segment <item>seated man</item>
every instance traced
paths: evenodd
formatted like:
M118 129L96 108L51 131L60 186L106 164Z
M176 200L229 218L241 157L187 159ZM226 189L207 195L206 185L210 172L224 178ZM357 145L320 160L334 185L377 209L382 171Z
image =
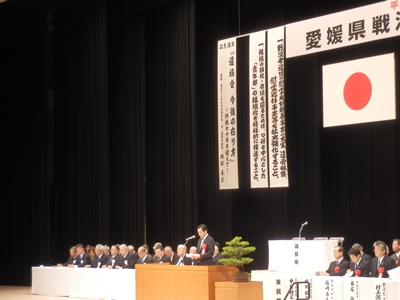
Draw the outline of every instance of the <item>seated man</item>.
M189 256L191 260L191 265L197 265L198 263L198 261L193 259L192 256L197 254L197 247L193 246L191 248L190 246L189 252Z
M140 246L138 250L138 254L139 258L136 264L145 264L152 263L153 261L152 255L148 254L148 251L145 246Z
M68 261L62 264L57 264L57 266L65 266L72 265L76 262L73 261L76 261L77 251L76 253L76 248L77 247L74 246L70 247L69 252L70 256L68 260L66 260Z
M122 257L119 253L119 246L117 245L112 245L111 250L111 256L109 256L106 265L101 266L104 268L113 269L117 266L123 267L123 261Z
M344 250L345 249L341 246L336 246L333 252L335 259L336 260L331 262L328 269L324 272L320 272L321 277L322 276L344 276L349 268L349 262L343 258Z
M70 264L67 266L71 267L75 267L75 266L79 267L83 267L86 265L91 264L91 259L89 255L89 254L84 251L84 246L81 244L77 244L76 247L77 254L76 259L74 264Z
M104 249L104 246L100 244L99 244L95 246L95 250L94 250L96 255L93 260L91 264L92 265L85 265L85 268L103 268L101 267L107 263L107 261L108 257L103 253Z
M391 257L391 258L395 260L396 266L399 266L400 254L400 239L396 238L392 240L392 249L394 252L393 256L392 254Z
M177 246L177 254L179 258L176 264L177 265L192 265L192 260L186 253L187 249L188 248L184 245L181 244Z
M371 267L370 262L364 259L362 259L359 249L355 248L351 248L348 252L347 254L349 255L351 260L350 265L350 269L347 271L348 273L352 271L353 272L352 277L369 277Z
M117 266L114 268L121 269L119 268L128 269L134 269L136 261L135 256L128 252L128 247L124 244L123 244L119 246L119 252L121 256L123 261L123 265L121 266Z
M384 278L389 278L389 275L387 271L395 268L396 266L395 262L392 258L387 255L388 253L387 246L384 242L380 241L377 241L373 244L375 256L377 256L372 259L371 266L371 277Z
M219 251L220 249L220 244L217 242L215 242L215 249L213 255L213 265L220 265L222 264L217 261L222 258L223 258L221 252Z
M155 247L155 254L153 258L153 263L163 263L170 262L169 256L165 255L163 246L159 245Z
M166 246L164 249L165 256L166 255L169 259L169 261L171 265L176 265L179 259L179 256L175 253L173 252L171 247L170 246Z
M362 261L363 260L365 260L369 262L370 264L372 260L372 257L364 252L363 251L363 246L357 243L356 243L350 248L357 248L360 252Z

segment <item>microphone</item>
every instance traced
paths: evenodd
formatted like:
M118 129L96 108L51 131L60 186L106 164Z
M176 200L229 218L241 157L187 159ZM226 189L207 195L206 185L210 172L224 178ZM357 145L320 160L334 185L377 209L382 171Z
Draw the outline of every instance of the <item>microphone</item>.
M194 235L185 239L187 240L185 241L188 241L195 238L197 236Z
M301 232L304 226L308 225L308 221L304 222L301 226L301 227L299 231L299 241L301 238Z

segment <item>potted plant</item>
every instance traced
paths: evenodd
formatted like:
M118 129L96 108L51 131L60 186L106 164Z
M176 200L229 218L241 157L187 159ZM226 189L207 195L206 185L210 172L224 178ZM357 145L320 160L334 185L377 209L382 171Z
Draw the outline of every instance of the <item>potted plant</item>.
M244 265L250 263L254 260L253 258L245 257L244 256L256 250L256 248L252 246L249 246L249 242L245 241L242 241L242 237L237 236L231 240L226 242L226 246L221 249L223 249L222 254L223 258L222 258L217 261L223 265L229 266L233 266L238 268L238 272L233 273L234 281L249 281L249 273L245 272Z

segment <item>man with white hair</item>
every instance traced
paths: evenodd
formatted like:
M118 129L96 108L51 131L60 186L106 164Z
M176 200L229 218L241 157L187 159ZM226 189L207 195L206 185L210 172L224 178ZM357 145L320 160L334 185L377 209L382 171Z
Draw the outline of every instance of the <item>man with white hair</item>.
M90 268L88 267L95 268L100 268L107 263L107 256L103 254L104 248L104 246L100 244L97 244L95 247L95 253L96 255L94 259L93 260L91 265L85 265L85 268Z
M192 265L192 260L191 258L187 256L186 251L187 251L187 247L185 245L181 244L177 246L177 254L179 258L177 263L175 264L178 265Z
M169 246L166 246L164 249L165 256L166 255L169 259L169 261L171 265L176 265L179 259L178 255L171 250L173 249Z
M138 252L139 260L138 258L137 264L145 264L152 263L153 261L153 259L151 255L150 254L149 255L147 250L144 246L140 246L142 247L139 247Z
M135 265L136 261L133 255L128 252L128 248L125 244L121 244L119 247L119 254L121 255L123 263L122 266L117 266L114 268L119 269L131 269L135 268Z

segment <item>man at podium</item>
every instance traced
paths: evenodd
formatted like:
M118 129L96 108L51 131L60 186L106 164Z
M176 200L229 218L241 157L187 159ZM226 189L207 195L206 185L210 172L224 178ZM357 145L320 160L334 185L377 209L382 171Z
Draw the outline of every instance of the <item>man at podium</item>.
M208 230L207 225L204 224L200 224L197 228L198 233L200 238L198 241L197 246L197 254L192 254L191 256L193 260L197 261L199 265L204 265L206 266L213 265L213 261L212 259L215 247L215 242L213 238L208 234Z

